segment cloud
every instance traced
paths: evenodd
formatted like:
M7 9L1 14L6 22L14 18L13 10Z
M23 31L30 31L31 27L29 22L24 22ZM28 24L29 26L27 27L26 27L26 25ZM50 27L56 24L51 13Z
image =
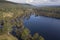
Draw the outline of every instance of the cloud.
M18 3L27 3L35 5L60 5L60 0L7 0L10 1Z
M41 5L60 5L60 0L35 0L30 4Z
M26 0L6 0L9 1L19 3L25 3Z
M52 2L60 2L60 0L49 0Z

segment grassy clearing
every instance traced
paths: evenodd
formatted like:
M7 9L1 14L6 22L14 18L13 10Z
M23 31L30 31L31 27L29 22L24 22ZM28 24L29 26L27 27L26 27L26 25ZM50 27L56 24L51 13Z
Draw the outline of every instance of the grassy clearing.
M17 40L17 38L16 38L9 34L10 35L7 34L3 34L5 35L0 35L0 40Z

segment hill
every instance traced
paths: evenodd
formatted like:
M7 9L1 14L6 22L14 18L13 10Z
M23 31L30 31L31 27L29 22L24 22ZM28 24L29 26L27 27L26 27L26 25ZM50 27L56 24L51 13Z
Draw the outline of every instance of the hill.
M19 7L26 8L35 8L35 6L28 4L20 3L16 3L8 1L0 1L0 5L2 5L0 7L8 7L6 8L10 7L14 7L21 8Z

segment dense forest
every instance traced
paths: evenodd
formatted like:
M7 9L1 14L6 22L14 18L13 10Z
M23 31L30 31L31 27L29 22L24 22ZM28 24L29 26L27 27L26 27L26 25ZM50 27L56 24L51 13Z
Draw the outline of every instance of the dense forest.
M54 18L60 19L60 6L47 6L45 7L38 7L35 11L36 16L37 15L49 17Z
M23 20L25 17L29 17L29 15L30 15L35 11L33 9L35 8L26 7L29 5L23 6L25 5L21 6L20 4L19 8L17 3L16 5L12 3L12 5L10 2L6 3L1 2L0 5L1 5L0 8L0 40L43 40L45 39L36 32L34 35L32 35L30 30L23 25Z

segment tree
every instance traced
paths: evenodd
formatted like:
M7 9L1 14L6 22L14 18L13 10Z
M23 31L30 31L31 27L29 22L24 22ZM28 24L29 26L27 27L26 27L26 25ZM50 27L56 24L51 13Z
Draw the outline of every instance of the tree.
M40 35L39 40L46 40L41 36Z
M24 28L22 32L21 37L23 40L28 40L28 36L30 35L30 30L26 28Z
M33 39L31 40L38 40L39 39L39 35L40 34L36 33L33 35Z

